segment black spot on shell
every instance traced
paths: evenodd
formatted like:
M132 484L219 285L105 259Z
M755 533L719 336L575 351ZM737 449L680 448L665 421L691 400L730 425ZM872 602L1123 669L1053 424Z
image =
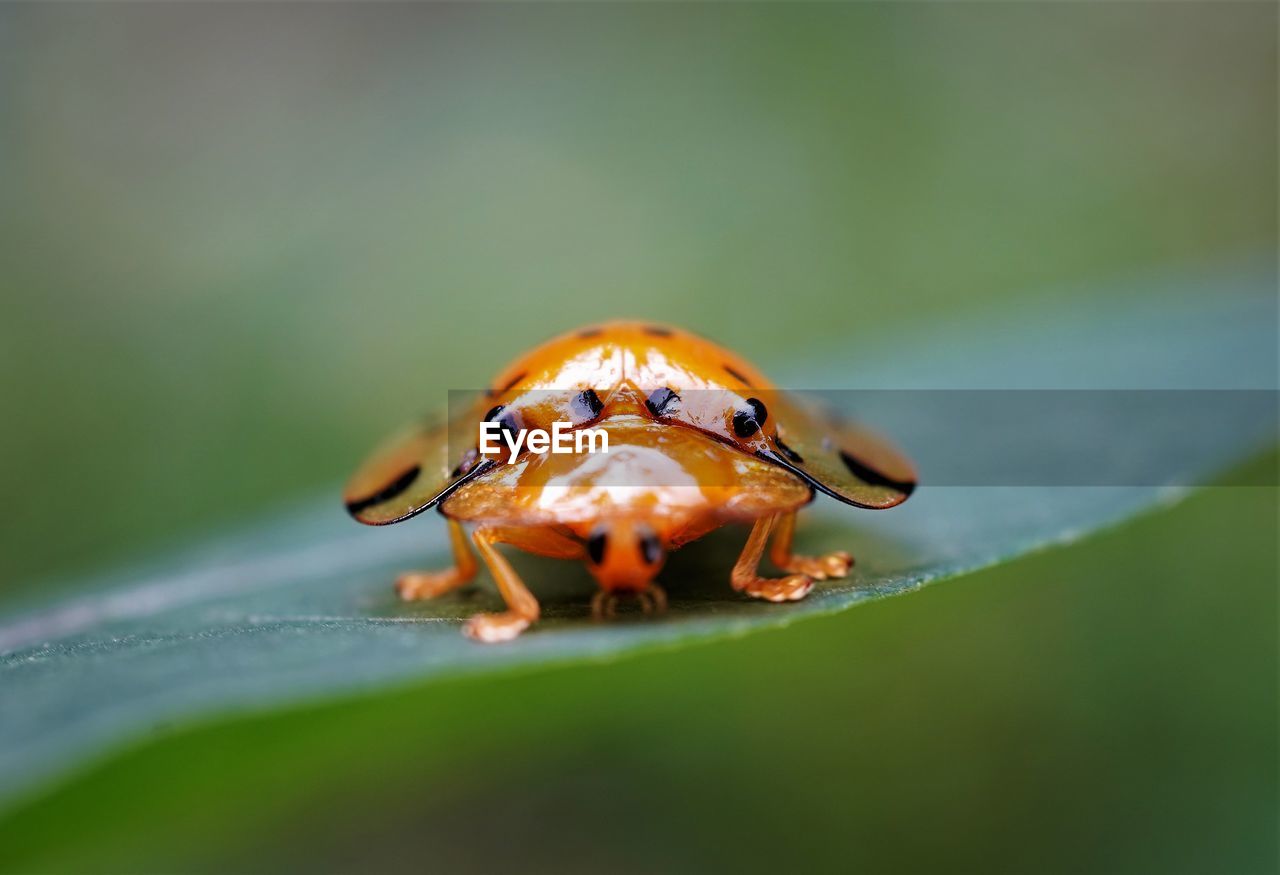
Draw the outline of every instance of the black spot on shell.
M346 506L349 513L356 515L369 508L393 499L402 494L415 482L420 474L422 468L418 465L414 465L376 492L364 498L348 502Z
M577 337L584 339L592 338L598 336L602 333L602 329L596 327L581 330L577 333Z
M586 389L577 396L573 402L574 411L578 422L589 422L599 416L604 406L597 393L592 389Z
M733 416L733 428L738 437L744 439L750 437L760 430L767 418L767 408L757 399L749 397L746 401L748 409L736 411Z
M598 529L591 534L587 541L587 547L588 555L593 564L600 565L604 559L607 541L607 533L602 529Z
M509 391L522 381L527 376L527 372L521 372L509 380L503 386L490 389L487 394L491 397L503 394Z
M668 337L672 335L672 331L666 327L655 325L645 325L642 330L647 334L658 337Z
M914 490L917 484L914 480L897 480L869 466L841 449L839 456L851 474L869 485L889 488L909 496Z
M723 368L727 374L736 380L744 384L750 385L750 380L738 371L728 365L723 365Z
M650 394L645 403L648 410L655 417L661 417L671 413L675 404L679 402L680 396L667 386L656 390Z
M520 429L520 420L517 412L511 411L507 411L506 407L502 405L498 405L493 408L485 415L484 420L498 423L503 430L513 435L517 433Z

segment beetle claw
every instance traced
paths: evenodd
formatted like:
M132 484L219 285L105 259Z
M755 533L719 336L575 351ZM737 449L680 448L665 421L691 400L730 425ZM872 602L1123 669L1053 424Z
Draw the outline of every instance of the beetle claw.
M510 611L498 613L485 613L474 615L465 622L463 628L464 635L473 640L485 643L499 643L513 640L529 627L531 620L527 617Z
M772 602L796 601L805 597L811 590L814 584L813 579L803 574L794 574L780 579L758 578L743 588L747 595Z
M790 560L778 566L787 572L804 575L817 580L823 580L847 577L854 564L854 557L846 551L837 551L816 556L791 555Z

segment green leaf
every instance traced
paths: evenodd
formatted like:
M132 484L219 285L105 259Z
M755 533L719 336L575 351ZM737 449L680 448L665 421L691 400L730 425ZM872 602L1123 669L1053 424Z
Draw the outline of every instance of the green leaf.
M363 529L347 519L335 494L320 496L297 512L76 587L52 603L30 606L0 621L0 791L11 796L164 723L333 698L428 678L488 672L518 666L610 658L635 650L736 635L899 593L1057 543L1063 543L1185 494L1189 486L1275 442L1274 273L1269 268L1186 277L1106 296L1090 295L1054 311L1006 312L901 338L885 353L823 349L781 376L784 385L842 387L1177 389L1232 390L1240 394L1208 423L1191 415L1173 431L1196 438L1189 443L1170 441L1167 419L1109 419L1005 423L985 437L899 409L865 419L900 435L921 467L925 486L903 507L877 514L821 501L805 514L799 538L805 550L849 548L859 561L849 580L821 584L805 602L779 606L738 598L727 585L727 572L742 534L723 533L674 557L663 578L672 599L668 616L598 625L588 620L589 579L577 566L521 557L519 566L544 605L544 620L509 646L478 646L458 634L461 618L500 606L488 585L432 602L403 605L389 587L398 570L447 562L443 528L433 515L387 529ZM1111 448L1104 485L1061 485L1056 470L1023 470L1030 485L938 485L958 455L978 470L999 471L1019 449L1034 448L1064 429L1092 448Z

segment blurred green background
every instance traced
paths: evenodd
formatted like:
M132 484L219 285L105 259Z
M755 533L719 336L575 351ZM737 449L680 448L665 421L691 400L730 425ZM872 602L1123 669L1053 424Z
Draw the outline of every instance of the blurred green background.
M386 429L443 401L446 389L476 386L537 339L591 320L636 314L686 325L742 351L769 370L829 344L909 345L914 329L1152 271L1176 271L1276 247L1277 6L1191 3L611 4L80 4L0 6L0 392L7 415L0 436L0 600L22 596L331 488ZM235 870L492 869L519 860L559 872L835 864L890 870L1270 872L1275 868L1275 490L1223 489L1069 551L1035 557L958 584L729 644L492 681L434 685L373 701L184 732L72 784L0 828L15 870Z

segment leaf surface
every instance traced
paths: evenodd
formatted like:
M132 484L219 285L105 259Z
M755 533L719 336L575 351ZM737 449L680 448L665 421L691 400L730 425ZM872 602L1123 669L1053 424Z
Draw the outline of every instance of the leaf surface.
M390 528L361 528L346 517L336 490L297 510L154 561L75 586L55 600L11 612L0 623L0 793L11 796L165 723L342 696L431 678L618 656L629 651L737 635L913 589L1053 544L1066 543L1153 506L1177 500L1196 482L1275 444L1276 334L1273 270L1266 268L1212 273L1071 300L1058 310L994 314L966 326L927 327L877 356L826 349L776 376L782 385L835 388L1224 390L1232 400L1211 416L1056 418L1050 413L1001 424L985 436L902 404L903 393L886 393L897 402L858 414L901 441L919 466L924 485L908 503L887 512L858 511L821 498L802 518L798 545L804 550L851 549L859 562L848 580L821 583L801 604L775 605L747 600L730 591L726 576L743 533L722 533L673 557L663 578L672 602L666 617L600 625L588 621L591 580L577 566L521 557L516 560L543 604L544 620L509 646L478 646L458 634L462 618L501 605L489 584L432 602L401 604L389 585L398 571L448 562L444 528L433 514ZM1065 433L1106 456L1106 477L1086 485L1065 484L1052 452L1037 472L1038 448ZM995 486L948 476L962 457L972 470L1000 471L1018 451L1021 481Z

